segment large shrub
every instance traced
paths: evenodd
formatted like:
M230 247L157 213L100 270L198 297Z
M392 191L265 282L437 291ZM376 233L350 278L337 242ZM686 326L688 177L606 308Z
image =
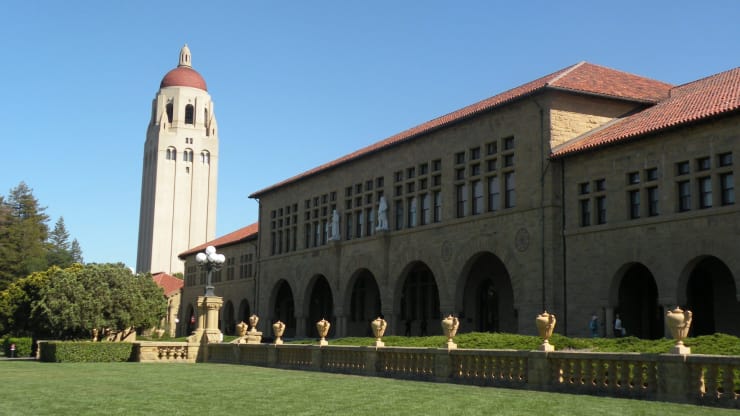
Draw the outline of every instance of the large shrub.
M11 357L11 347L14 343L15 347L14 357L28 357L32 356L33 342L31 338L27 337L20 337L6 336L3 341L3 350L6 357Z

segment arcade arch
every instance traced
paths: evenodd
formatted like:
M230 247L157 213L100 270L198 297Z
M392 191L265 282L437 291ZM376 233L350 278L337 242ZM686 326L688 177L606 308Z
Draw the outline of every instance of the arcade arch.
M333 336L336 331L336 319L334 319L334 315L333 298L330 286L326 278L322 275L318 275L313 278L313 282L309 286L308 304L303 307L307 307L306 336L317 338L318 334L316 327L316 322L325 319L332 324L328 336Z
M518 326L512 285L509 273L502 261L490 251L477 254L470 259L463 270L461 277L462 284L457 286L462 288L462 293L458 295L458 309L464 323L461 327L461 331L498 332L518 332Z
M740 305L737 300L735 280L730 270L723 261L713 256L704 256L690 262L684 275L688 276L685 286L685 304L687 309L693 312L692 322L690 330L690 336L708 335L718 332L740 335L740 326L737 322L736 316L740 310Z
M369 322L381 315L381 302L379 286L373 274L368 269L362 269L356 272L349 284L351 291L348 297L348 304L344 311L348 311L347 336L356 336L360 337L370 335L370 329Z
M633 263L623 267L621 273L618 273L617 304L614 313L619 314L627 334L641 338L650 339L658 339L664 336L664 312L658 301L658 290L654 277L647 267L639 263ZM610 321L607 325L613 325Z
M416 262L409 265L402 281L400 296L397 300L400 312L400 319L404 326L404 335L418 335L422 336L441 333L441 328L435 323L441 318L440 311L439 290L433 274L428 266L422 262Z
M273 311L272 315L273 323L279 320L283 322L286 327L284 337L288 338L295 337L296 333L296 328L295 307L293 294L290 286L287 281L281 280L275 284L273 295Z

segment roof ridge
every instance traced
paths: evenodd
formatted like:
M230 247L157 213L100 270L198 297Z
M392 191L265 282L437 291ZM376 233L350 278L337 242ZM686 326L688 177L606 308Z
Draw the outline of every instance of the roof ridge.
M549 86L553 84L572 72L573 71L583 65L587 63L586 61L581 61L564 70L559 74L555 76L552 80L547 81L544 86Z

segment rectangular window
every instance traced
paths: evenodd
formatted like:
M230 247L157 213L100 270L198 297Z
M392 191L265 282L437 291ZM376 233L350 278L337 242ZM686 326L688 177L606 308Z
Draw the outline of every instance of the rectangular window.
M629 215L630 219L635 219L640 218L640 190L633 190L628 192L629 198Z
M721 201L722 205L730 205L734 204L735 200L734 195L734 182L733 173L728 173L720 175L721 197Z
M497 153L497 142L491 142L486 145L486 149L487 155L492 155Z
M375 217L373 208L367 208L365 211L366 224L365 231L365 235L370 237L373 233L374 227L374 219Z
M420 196L421 204L421 215L420 219L421 221L421 225L426 225L430 223L431 217L430 197L429 194L423 194Z
M503 139L503 144L504 150L509 150L514 149L514 137L512 136L513 137L508 137Z
M434 175L432 178L432 186L441 186L441 175Z
M426 163L424 163L419 165L419 173L420 175L424 175L428 174L428 164Z
M583 226L587 226L591 225L591 201L588 199L580 200L580 220L581 218L580 225Z
M457 164L461 164L465 163L465 154L464 152L460 152L455 154L455 163Z
M472 214L475 215L481 214L483 211L483 186L481 180L477 180L471 183L473 192L472 199Z
M645 171L646 182L647 181L654 181L658 179L658 173L657 168L650 168Z
M364 220L364 216L362 211L358 211L355 216L356 222L356 228L355 226L356 231L355 236L356 234L356 238L360 238L364 236L363 231Z
M590 192L590 184L589 182L586 182L579 184L579 194L583 195L591 193Z
M417 202L415 197L407 199L408 209L408 215L407 225L410 229L417 225Z
M395 182L399 182L403 180L403 172L401 171L396 171L394 175Z
M486 162L487 164L487 171L490 172L495 171L497 168L497 159L491 159Z
M456 215L458 219L464 217L467 211L467 188L466 184L456 185Z
M311 227L310 223L305 225L304 232L304 237L305 239L304 244L304 248L310 248L311 244Z
M313 247L317 247L320 245L321 233L321 226L320 224L317 220L313 225L314 229L313 238Z
M440 191L435 191L433 195L434 208L433 217L433 221L436 223L441 222L442 216L442 196Z
M435 172L440 171L441 169L441 160L439 159L437 159L432 161L432 171Z
M703 171L708 170L711 168L711 164L710 159L709 157L703 157L705 158L700 158L696 160L696 166L698 171Z
M500 185L497 176L493 176L488 178L488 212L494 212L500 210Z
M415 177L415 168L413 167L409 167L411 168L407 168L407 179L411 179Z
M395 216L395 229L400 231L403 227L404 214L403 201L401 200L397 200L394 202Z
M463 168L457 168L455 172L455 179L458 180L463 180L465 177L465 169Z
M597 192L605 191L605 179L599 179L594 182L595 184L595 188Z
M627 180L628 184L632 185L641 183L640 182L640 177L639 172L629 172L628 175Z
M724 167L733 165L732 164L732 154L731 152L729 153L725 153L718 155L718 163L719 167Z
M651 187L647 188L648 210L648 216L655 216L659 215L659 193L657 187Z
M680 212L689 211L691 208L691 197L690 182L688 180L684 181L678 182L678 208Z
M480 164L474 164L470 166L470 175L473 176L478 176L480 173Z
M509 172L504 175L505 201L504 199L505 208L513 208L516 204L515 179L515 172Z
M712 191L711 178L709 177L698 178L699 196L699 200L700 208L708 208L712 207Z
M504 167L510 167L514 165L514 156L513 154L509 154L504 156Z
M600 196L596 198L597 224L606 224L606 196Z
M470 149L470 160L478 160L480 157L480 149L479 147L475 147L477 148Z
M685 175L690 173L690 168L689 163L688 161L684 161L676 164L676 167L677 175Z

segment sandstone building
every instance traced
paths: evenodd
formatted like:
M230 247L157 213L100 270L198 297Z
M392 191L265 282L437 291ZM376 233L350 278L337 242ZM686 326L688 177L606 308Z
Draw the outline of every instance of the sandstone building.
M628 334L653 339L664 335L663 315L678 304L695 311L694 335L718 332L740 335L738 294L740 215L734 192L734 156L740 153L740 68L678 86L582 62L430 121L251 194L260 203L258 223L180 253L186 267L181 324L193 317L195 297L202 294L205 280L193 257L210 243L228 258L214 286L225 302L221 320L225 333L251 313L258 313L264 326L279 319L288 324L287 337L315 337L315 322L325 317L332 322L332 336L366 336L369 321L382 313L392 334L440 334L440 316L452 313L461 318L461 331L496 331L534 333L534 317L544 310L558 315L558 333L584 337L590 316L596 313L603 325L600 334L611 337L613 317L619 312Z

